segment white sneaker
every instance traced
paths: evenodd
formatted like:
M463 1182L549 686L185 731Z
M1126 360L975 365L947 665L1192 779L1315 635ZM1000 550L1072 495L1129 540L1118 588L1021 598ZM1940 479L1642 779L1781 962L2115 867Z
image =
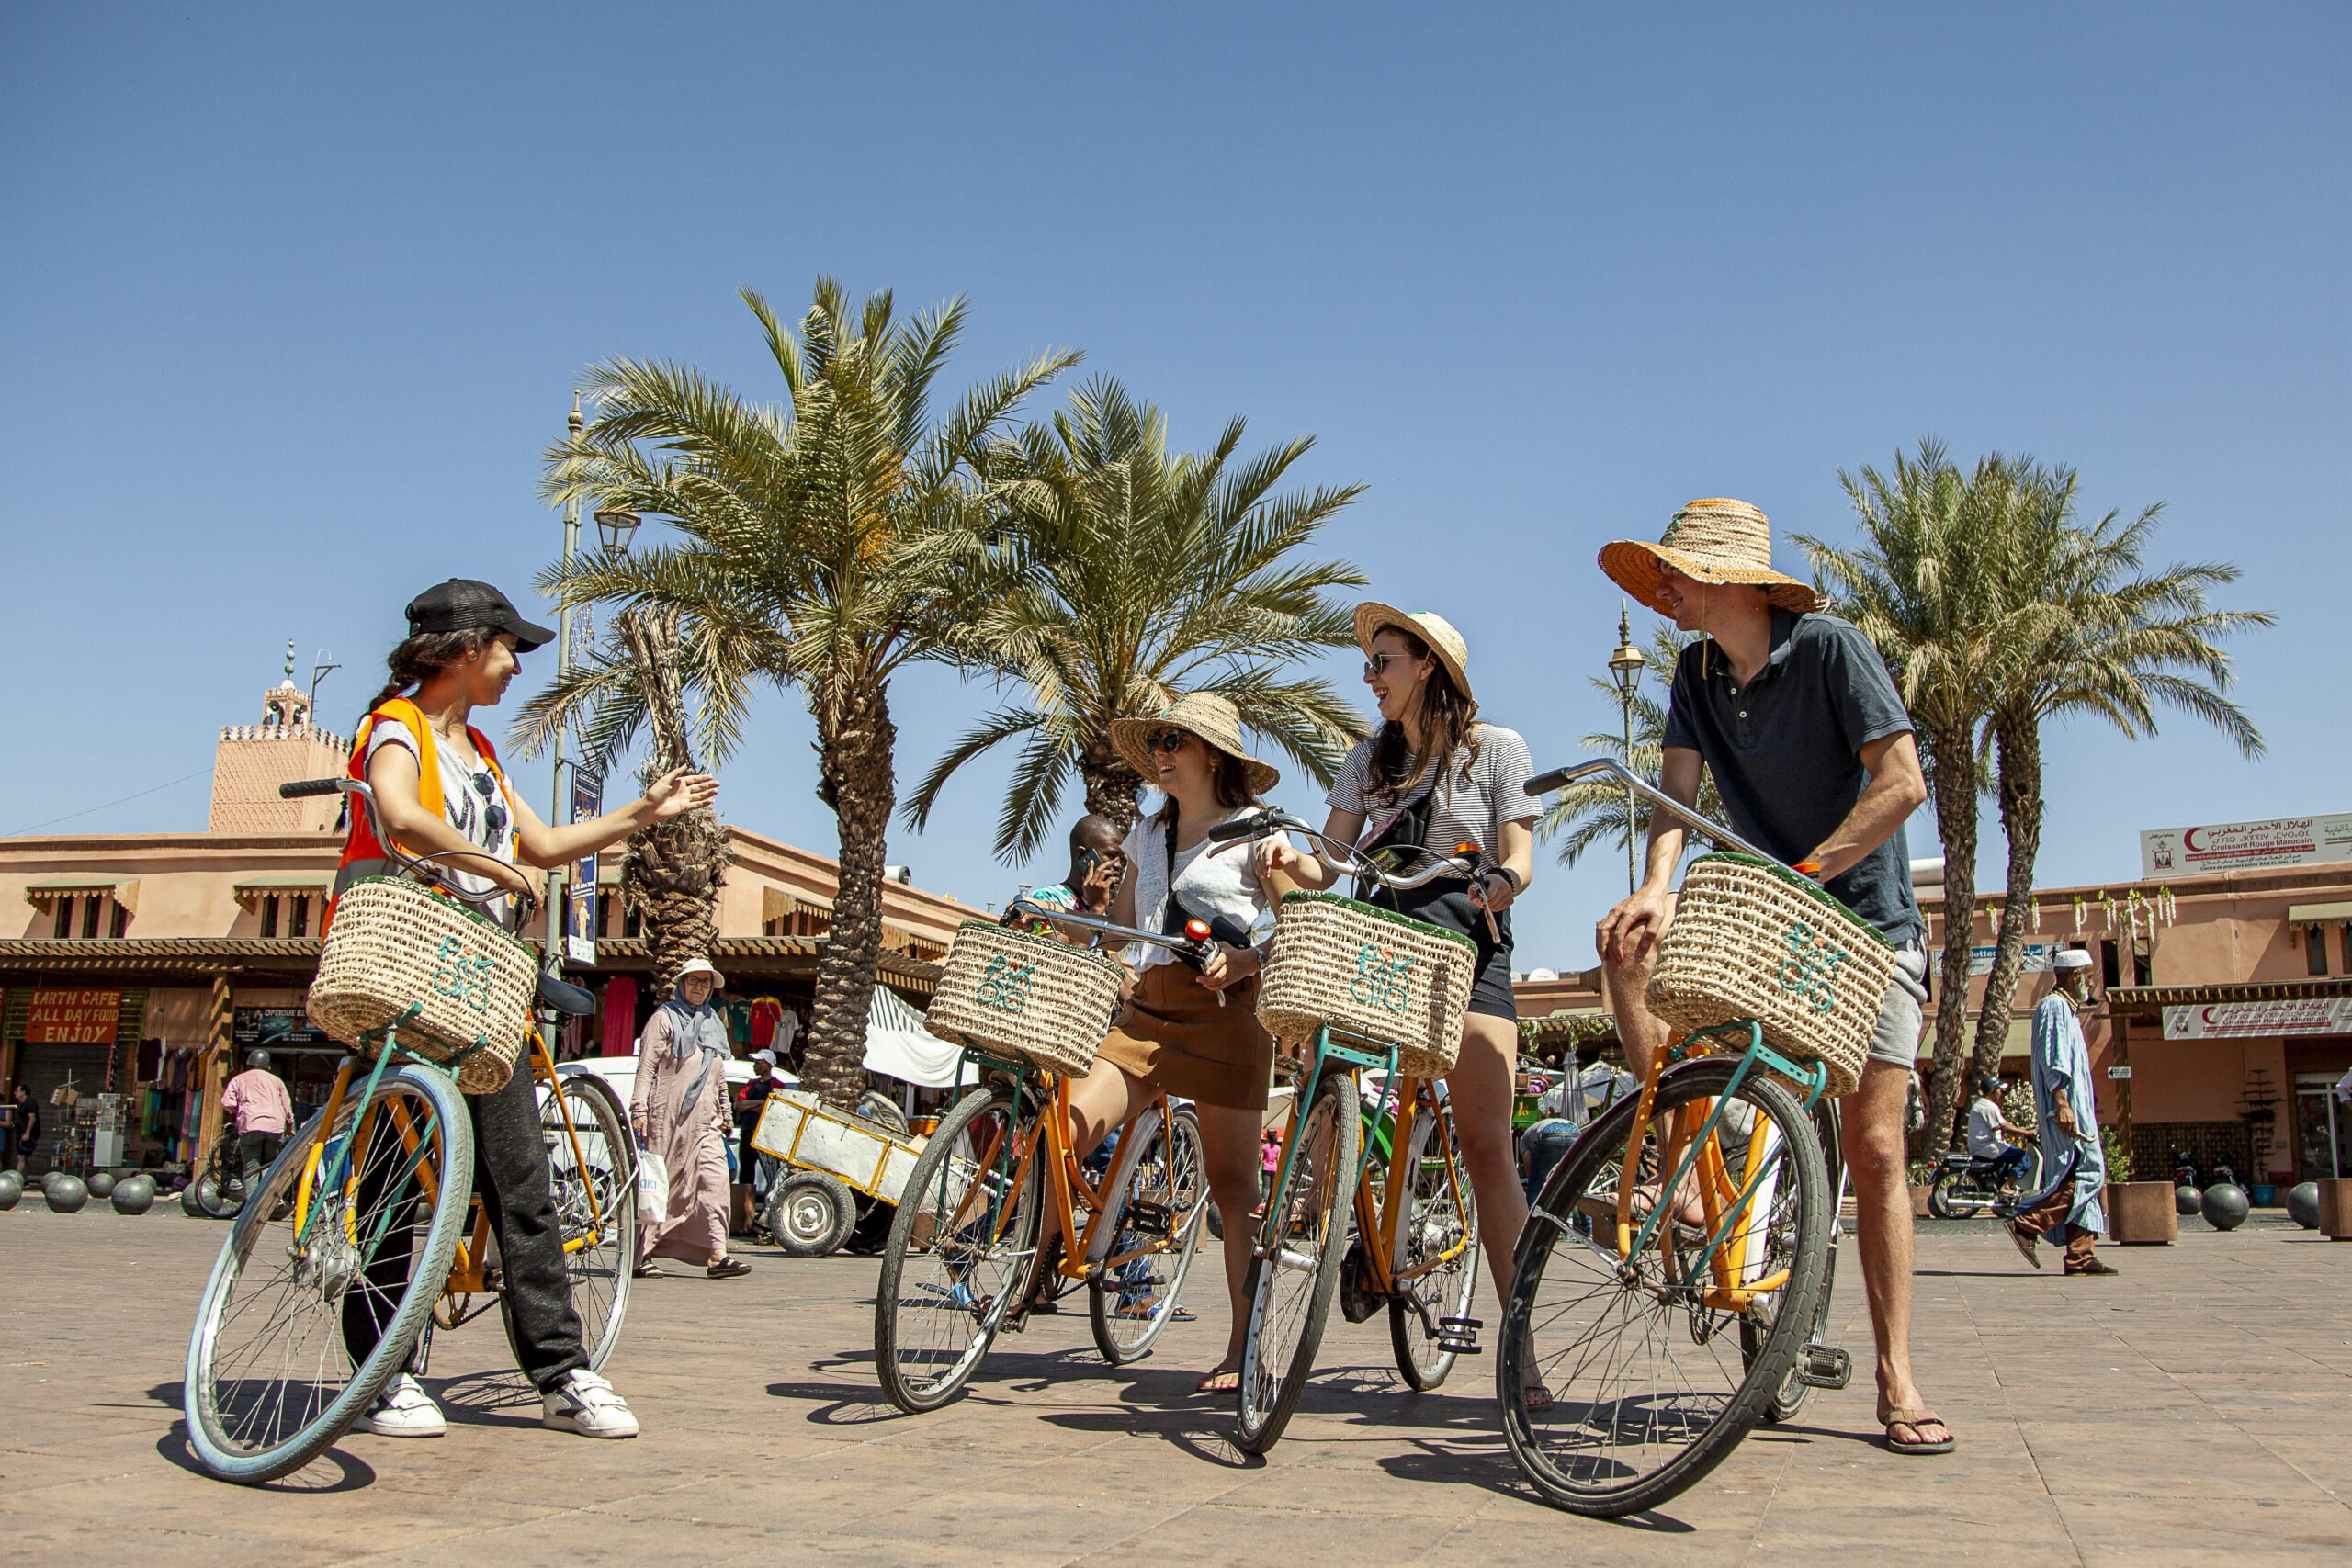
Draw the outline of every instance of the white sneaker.
M639 1423L624 1399L601 1376L582 1369L575 1369L554 1389L545 1393L543 1423L548 1427L598 1438L629 1438L639 1435Z
M396 1438L436 1438L446 1435L447 1426L442 1414L413 1376L403 1371L392 1379L369 1412L359 1423L360 1429L374 1435Z

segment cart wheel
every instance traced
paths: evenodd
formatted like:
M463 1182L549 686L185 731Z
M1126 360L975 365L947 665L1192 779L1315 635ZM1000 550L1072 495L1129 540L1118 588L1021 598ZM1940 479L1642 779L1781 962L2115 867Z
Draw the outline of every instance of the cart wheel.
M835 1177L816 1171L796 1171L781 1179L770 1199L766 1215L768 1226L784 1252L796 1257L822 1257L836 1251L848 1237L857 1219L855 1201L847 1186Z

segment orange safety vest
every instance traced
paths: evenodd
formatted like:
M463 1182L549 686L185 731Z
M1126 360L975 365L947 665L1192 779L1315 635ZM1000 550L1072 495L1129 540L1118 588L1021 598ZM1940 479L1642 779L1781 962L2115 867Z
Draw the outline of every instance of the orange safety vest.
M446 802L440 784L437 748L429 725L418 705L407 697L392 697L378 706L364 718L354 736L348 775L364 782L369 737L378 722L388 719L406 726L417 741L420 805L446 815ZM388 873L395 863L375 833L368 814L364 810L349 810L349 831L320 929L322 941L341 894L354 880ZM469 726L467 735L506 798L511 819L519 824L520 813L491 742L480 730Z

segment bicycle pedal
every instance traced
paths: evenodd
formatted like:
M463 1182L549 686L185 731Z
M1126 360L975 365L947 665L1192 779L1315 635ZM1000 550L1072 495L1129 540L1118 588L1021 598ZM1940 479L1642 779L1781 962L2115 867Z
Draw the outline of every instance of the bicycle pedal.
M1174 1234L1175 1211L1170 1205L1137 1199L1128 1201L1121 1212L1120 1224L1122 1228L1156 1238L1166 1239Z
M1834 1391L1847 1387L1850 1379L1852 1366L1850 1355L1840 1348L1810 1343L1801 1350L1795 1371L1799 1382L1808 1387Z
M1435 1341L1439 1349L1459 1355L1476 1355L1484 1353L1478 1342L1478 1332L1483 1325L1483 1319L1446 1317L1439 1319L1440 1330Z

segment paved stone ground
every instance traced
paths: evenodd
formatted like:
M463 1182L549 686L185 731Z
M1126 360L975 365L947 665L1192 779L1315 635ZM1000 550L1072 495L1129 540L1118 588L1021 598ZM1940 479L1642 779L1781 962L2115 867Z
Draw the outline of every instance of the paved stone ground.
M1612 1525L1571 1517L1532 1501L1500 1444L1483 1359L1434 1395L1406 1393L1388 1365L1385 1325L1335 1325L1303 1410L1269 1461L1247 1460L1227 1439L1229 1401L1190 1397L1192 1375L1222 1340L1213 1263L1193 1292L1204 1321L1170 1330L1158 1356L1114 1374L1093 1355L1080 1312L1006 1339L957 1405L910 1419L880 1404L871 1371L871 1258L791 1261L769 1253L748 1280L645 1281L611 1372L648 1427L636 1442L595 1443L543 1430L492 1322L441 1337L430 1380L454 1421L446 1439L414 1444L354 1436L309 1471L266 1492L226 1487L192 1472L176 1416L187 1315L222 1231L176 1213L51 1215L32 1202L0 1217L0 1562L261 1567L282 1563L819 1561L865 1563L1552 1563L1583 1557L1618 1562L2352 1562L2352 1255L2273 1219L2225 1235L2195 1228L2169 1249L2112 1249L2123 1278L2076 1282L2029 1272L1989 1225L1923 1225L1916 1343L1921 1379L1962 1440L1948 1459L1898 1459L1876 1448L1868 1389L1816 1395L1795 1427L1762 1430L1668 1512ZM1850 1258L1834 1315L1843 1340L1866 1365L1867 1327Z

